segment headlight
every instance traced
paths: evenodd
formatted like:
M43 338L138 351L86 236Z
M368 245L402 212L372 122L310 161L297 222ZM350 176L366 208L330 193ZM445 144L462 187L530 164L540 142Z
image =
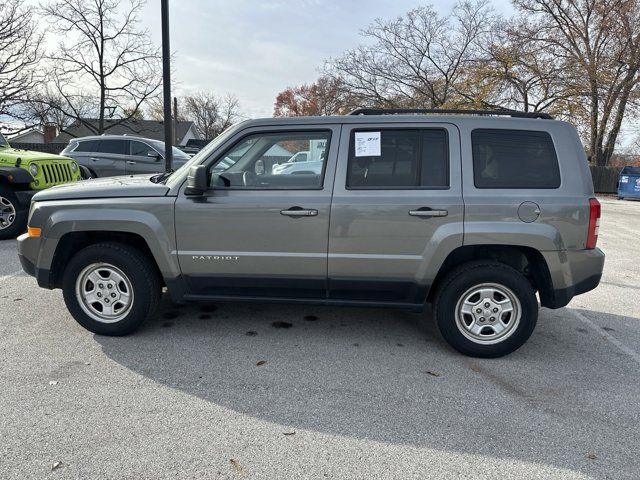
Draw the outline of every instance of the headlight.
M77 171L78 167L77 163L73 162L71 165L71 169L74 174Z
M38 166L35 164L33 163L29 165L29 171L33 177L37 176L38 172Z

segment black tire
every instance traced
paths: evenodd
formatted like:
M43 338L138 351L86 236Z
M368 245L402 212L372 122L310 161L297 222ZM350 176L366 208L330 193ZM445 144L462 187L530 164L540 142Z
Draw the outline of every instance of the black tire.
M63 279L63 293L66 306L78 323L91 332L102 335L113 336L123 336L133 332L149 319L155 316L160 302L161 294L161 283L156 270L151 260L138 250L123 244L113 242L105 242L86 247L73 256L65 269ZM80 303L76 295L76 282L84 269L96 263L103 263L117 268L125 275L130 283L133 294L133 300L126 316L112 323L105 323L91 317Z
M13 190L7 186L0 184L0 196L3 200L0 201L0 208L12 207L15 213L12 222L4 227L0 226L0 240L13 239L22 233L26 231L28 218L28 209L20 205L16 196Z
M81 179L85 180L89 179L96 178L96 176L94 172L86 166L81 165L79 166L81 173Z
M438 290L433 304L434 316L440 332L449 345L459 352L472 357L489 358L497 358L513 352L523 345L531 335L537 322L538 312L538 304L534 289L529 281L521 273L506 265L491 261L475 261L457 267L445 277ZM478 305L477 315L482 318L469 315L461 315L460 326L456 313L459 303L482 284L496 285L498 289L506 287L519 303L520 317L511 327L506 326L507 333L502 340L497 336L493 341L488 335L487 340L481 339L473 340L469 338L475 336L469 332L463 333L464 327L461 322L479 324L490 319L484 319L484 313L479 312L484 306ZM482 332L498 332L488 323L480 328ZM512 321L510 314L504 313L505 322ZM495 341L492 345L482 342Z

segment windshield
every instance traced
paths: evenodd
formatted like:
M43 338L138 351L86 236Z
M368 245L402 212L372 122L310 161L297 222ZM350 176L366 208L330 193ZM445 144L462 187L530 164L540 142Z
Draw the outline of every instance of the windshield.
M176 147L172 147L173 158L184 160L189 160L191 157ZM164 142L159 141L155 140L148 140L148 144L149 143L156 149L164 154L165 148Z
M0 146L4 145L8 145L8 143L2 134L1 132L0 135Z
M183 172L187 172L191 166L199 163L210 155L213 150L214 150L237 130L234 125L226 130L208 144L200 151L179 168L169 177L165 179L167 185L172 186L173 181L178 182L183 180L182 176Z

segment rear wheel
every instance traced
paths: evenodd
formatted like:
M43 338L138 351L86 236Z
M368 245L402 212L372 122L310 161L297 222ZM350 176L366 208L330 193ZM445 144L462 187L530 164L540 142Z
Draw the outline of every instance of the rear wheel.
M149 259L137 250L122 244L109 242L92 245L83 249L72 258L64 272L63 285L64 300L71 314L85 328L95 333L103 335L119 336L132 333L145 321L155 315L160 301L161 288L158 276L153 265Z
M0 240L16 238L20 234L25 231L27 226L28 210L20 205L13 190L3 185L0 185Z
M439 330L447 342L455 349L469 356L490 358L504 356L514 351L524 344L533 332L537 321L538 307L534 289L530 283L521 273L506 265L490 261L480 261L463 265L455 269L444 279L434 301L434 314Z

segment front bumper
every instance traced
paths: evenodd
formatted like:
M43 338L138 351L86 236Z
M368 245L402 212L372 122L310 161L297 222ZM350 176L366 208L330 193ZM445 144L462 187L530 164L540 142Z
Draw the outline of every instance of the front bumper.
M589 250L580 250L549 252L542 252L548 266L553 287L548 298L544 299L543 306L550 308L560 308L566 306L574 296L582 294L595 289L600 282L604 266L605 255L600 248Z
M38 266L38 260L41 250L42 238L31 237L26 233L19 236L17 240L18 244L18 257L24 272L35 277L40 287L51 289L54 288L51 279L49 268L43 268Z

